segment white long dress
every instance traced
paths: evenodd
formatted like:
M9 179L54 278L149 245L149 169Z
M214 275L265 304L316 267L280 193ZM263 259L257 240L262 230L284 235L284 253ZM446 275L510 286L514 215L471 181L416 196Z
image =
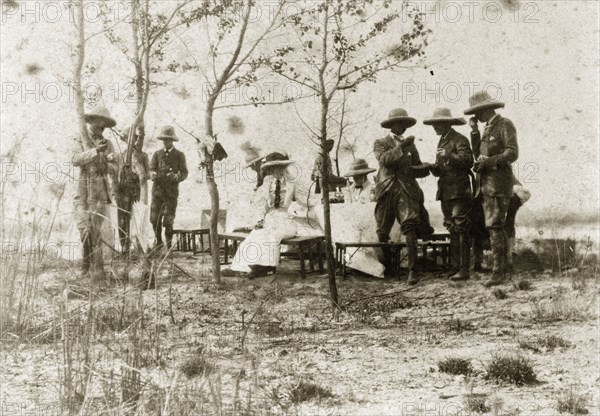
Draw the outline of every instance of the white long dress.
M281 241L286 238L290 238L299 235L317 235L322 232L320 227L315 220L312 227L308 226L303 216L310 207L314 206L316 202L314 197L309 199L307 190L297 182L290 181L287 176L280 180L280 197L281 201L279 209L274 207L275 198L276 178L272 176L266 176L262 186L257 190L254 204L258 210L258 219L263 219L264 223L262 229L253 230L240 245L233 259L231 269L240 272L249 272L251 265L273 266L277 267L280 261Z

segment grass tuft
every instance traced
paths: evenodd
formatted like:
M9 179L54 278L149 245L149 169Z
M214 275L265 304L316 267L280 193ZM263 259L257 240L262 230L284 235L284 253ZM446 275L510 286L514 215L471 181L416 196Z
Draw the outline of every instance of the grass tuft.
M515 290L524 291L528 291L532 289L532 285L530 281L528 280L519 280L513 283L513 288L514 286Z
M503 300L507 298L508 296L506 292L503 289L499 288L495 288L492 292L496 299Z
M333 397L333 393L329 388L323 387L315 383L309 381L301 380L297 383L290 389L289 394L290 401L295 404L297 404L313 400L320 401L321 399Z
M455 375L468 375L472 373L473 369L470 360L458 357L448 357L438 363L438 367L439 371L445 373Z
M473 413L482 414L487 413L491 411L491 407L490 407L487 395L483 394L475 394L471 393L464 396L464 402L465 406L468 411Z
M498 353L493 355L491 360L486 365L486 379L518 385L524 385L533 384L538 381L530 359L519 354L504 354Z
M561 413L567 413L575 415L583 415L590 414L587 408L588 402L588 398L583 394L577 392L572 385L569 389L562 392L557 399L556 405L556 409Z
M211 374L215 369L214 365L207 361L204 357L200 356L197 356L189 358L180 365L180 371L189 378L192 378L200 375L205 376Z

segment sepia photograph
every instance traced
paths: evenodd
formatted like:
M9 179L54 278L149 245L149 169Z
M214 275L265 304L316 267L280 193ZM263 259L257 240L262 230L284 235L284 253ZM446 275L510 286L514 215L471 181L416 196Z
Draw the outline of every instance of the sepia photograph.
M1 0L0 47L0 243L0 416L511 416L600 415L600 1L586 0Z

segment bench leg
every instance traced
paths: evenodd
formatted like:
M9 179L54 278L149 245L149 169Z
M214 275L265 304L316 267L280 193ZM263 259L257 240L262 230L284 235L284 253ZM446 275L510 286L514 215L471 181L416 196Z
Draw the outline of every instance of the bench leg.
M346 278L346 248L343 248L341 253L342 259L342 277L344 281Z
M304 260L304 248L302 244L299 244L298 247L298 253L300 261L301 273L301 278L305 280L306 274Z
M315 271L314 262L314 251L316 247L315 244L309 244L308 247L309 253L308 251L309 258L309 262L310 272L314 272Z
M322 241L318 241L317 245L318 253L318 259L319 271L321 274L324 273L323 256L323 243Z
M228 240L226 237L224 240L224 260L223 264L228 264L229 249Z

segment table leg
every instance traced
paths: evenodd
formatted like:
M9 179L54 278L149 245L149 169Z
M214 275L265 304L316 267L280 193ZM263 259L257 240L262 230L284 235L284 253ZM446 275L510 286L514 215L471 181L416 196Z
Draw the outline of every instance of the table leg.
M229 248L228 244L228 240L226 237L224 240L224 264L228 264Z

